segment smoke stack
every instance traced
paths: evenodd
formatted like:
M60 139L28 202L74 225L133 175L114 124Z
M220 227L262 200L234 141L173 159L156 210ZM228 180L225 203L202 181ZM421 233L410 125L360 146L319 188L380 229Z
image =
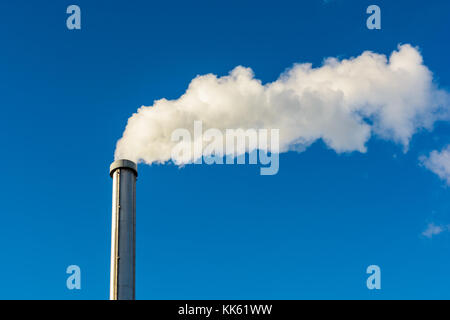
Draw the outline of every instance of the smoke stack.
M111 249L110 297L110 300L135 300L135 294L135 227L136 215L135 208L137 169L137 164L129 160L122 159L114 161L110 167L110 175L113 180L112 226Z

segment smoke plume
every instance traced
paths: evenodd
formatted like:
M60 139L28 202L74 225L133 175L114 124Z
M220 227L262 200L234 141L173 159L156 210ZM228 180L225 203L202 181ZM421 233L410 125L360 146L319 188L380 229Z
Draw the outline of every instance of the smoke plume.
M265 84L255 78L251 69L240 66L233 69L228 75L221 77L211 74L198 76L191 81L187 90L180 98L173 100L161 99L154 102L153 106L142 106L129 119L122 138L118 141L115 153L116 159L125 158L138 162L153 163L164 163L171 160L178 164L188 162L184 159L171 159L171 152L176 143L172 141L171 134L177 127L192 130L194 121L201 120L205 131L209 128L225 129L280 129L279 152L286 152L291 150L302 151L321 138L327 146L338 153L355 151L366 152L366 143L373 136L400 144L406 151L413 135L419 130L426 129L431 130L435 121L446 118L449 105L449 94L437 88L433 81L433 75L423 63L422 57L418 50L410 45L402 45L388 57L367 51L355 58L340 60L333 58L326 59L321 67L313 68L310 63L297 64L282 74L276 81Z

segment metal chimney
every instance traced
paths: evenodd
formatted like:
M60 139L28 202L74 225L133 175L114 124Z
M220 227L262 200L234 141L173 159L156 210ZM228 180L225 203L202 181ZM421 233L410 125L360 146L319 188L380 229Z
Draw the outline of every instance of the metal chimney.
M136 216L135 207L137 170L137 166L133 161L123 159L114 161L110 167L110 175L113 180L112 224L111 251L110 295L110 300L135 300L135 241L136 237L135 228Z

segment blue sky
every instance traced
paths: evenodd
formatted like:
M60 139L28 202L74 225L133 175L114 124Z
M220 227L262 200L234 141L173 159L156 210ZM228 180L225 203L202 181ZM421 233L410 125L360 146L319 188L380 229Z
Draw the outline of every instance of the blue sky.
M319 67L325 57L348 58L369 50L389 55L401 42L417 46L440 87L450 91L450 45L448 39L449 3L442 1L368 1L354 0L316 1L132 1L9 1L0 3L0 89L3 178L0 187L2 202L0 233L0 299L108 299L111 208L111 181L108 170L117 140L121 137L128 118L140 105L152 105L155 99L177 99L196 75L210 73L225 75L237 65L249 66L264 83L276 80L281 72L296 62L310 62ZM368 153L337 154L319 141L302 153L289 152L280 155L280 172L274 176L260 176L257 166L208 166L140 165L137 194L137 258L136 295L138 299L341 299L450 298L450 231L427 238L422 235L428 224L450 225L450 190L441 179L419 164L419 157L450 144L450 124L438 123L432 132L424 131L415 135L406 154L400 145L374 137L367 145ZM367 290L365 269L373 263L382 267L382 290ZM66 28L66 7L72 3L81 6L82 30L71 31ZM366 29L366 8L375 3L382 9L382 30L373 31ZM66 266L79 264L82 274L82 290L66 289Z

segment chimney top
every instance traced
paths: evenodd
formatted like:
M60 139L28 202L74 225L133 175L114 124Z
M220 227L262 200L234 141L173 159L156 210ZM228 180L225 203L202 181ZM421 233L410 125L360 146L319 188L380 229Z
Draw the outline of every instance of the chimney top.
M112 177L115 170L122 168L125 168L133 170L137 177L138 174L137 169L137 164L134 162L130 160L124 159L118 159L120 160L115 160L110 166L110 176Z

